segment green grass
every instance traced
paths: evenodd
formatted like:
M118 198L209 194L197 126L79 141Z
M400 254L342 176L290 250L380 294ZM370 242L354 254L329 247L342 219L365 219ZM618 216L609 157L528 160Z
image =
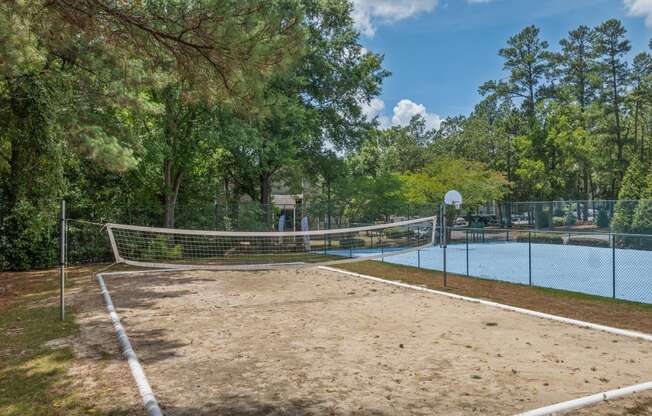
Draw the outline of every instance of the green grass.
M60 321L58 307L52 303L57 294L56 273L37 278L16 279L17 284L23 285L15 298L0 308L0 416L30 416L99 415L78 392L73 384L73 378L67 373L75 358L71 347L49 346L47 342L77 335L79 330L74 313L69 307L65 321Z
M533 286L532 288L535 290L545 294L560 297L565 297L580 300L586 300L599 302L603 302L607 304L626 305L632 307L646 309L652 312L652 304L643 303L606 297L578 292L569 291L558 289ZM514 284L513 282L508 284Z
M84 407L74 395L70 393L70 381L66 375L73 359L72 349L68 347L56 349L50 348L45 344L49 341L74 335L78 329L72 314L63 322L58 321L58 308L49 306L32 306L14 305L3 309L0 318L0 333L4 334L0 350L0 415L12 416L25 415L70 415L88 413L89 409Z

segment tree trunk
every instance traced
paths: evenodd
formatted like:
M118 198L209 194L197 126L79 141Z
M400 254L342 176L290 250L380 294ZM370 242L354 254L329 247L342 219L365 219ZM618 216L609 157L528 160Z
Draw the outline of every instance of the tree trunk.
M640 100L637 100L636 102L634 116L634 122L633 120L634 128L634 147L635 149L638 144L638 132L639 116L640 104Z
M272 213L272 205L271 207L272 199L272 172L265 171L260 174L260 186L261 190L260 197L260 201L263 212L263 221L268 227L273 226Z
M621 128L620 115L619 103L618 88L618 81L615 64L612 58L612 79L613 101L615 119L616 127L616 136L619 167L618 173L622 181L624 174L625 170L624 163L624 145L622 142Z
M588 168L584 168L583 182L584 192L586 201L583 207L583 215L584 221L588 221L589 213L589 201L591 197L589 182L589 176L590 174Z
M183 173L181 170L174 172L173 162L167 158L164 162L165 190L164 201L165 212L164 223L164 227L169 228L174 228L175 224L175 210L179 191L182 179Z

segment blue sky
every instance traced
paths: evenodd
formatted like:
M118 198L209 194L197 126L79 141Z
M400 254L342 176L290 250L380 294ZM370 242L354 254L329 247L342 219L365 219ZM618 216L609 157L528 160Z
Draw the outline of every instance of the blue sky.
M406 123L416 113L424 114L430 126L438 126L440 119L450 116L469 113L480 98L476 89L485 81L503 77L502 61L496 52L506 44L507 38L533 23L541 29L542 37L550 43L552 49L558 49L558 41L570 31L581 24L594 26L610 18L622 19L633 47L632 54L647 50L647 44L652 35L652 0L353 0L356 24L362 35L362 43L367 49L385 55L385 66L393 75L384 81L382 95L365 108L369 116L378 116L383 126Z

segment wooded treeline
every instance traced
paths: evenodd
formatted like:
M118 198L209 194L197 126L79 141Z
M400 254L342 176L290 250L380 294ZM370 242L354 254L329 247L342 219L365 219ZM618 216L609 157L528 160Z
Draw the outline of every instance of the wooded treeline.
M480 86L484 98L470 115L448 118L438 130L428 130L423 119L416 115L408 125L381 129L376 120L366 120L360 106L379 94L383 79L390 75L382 66L383 56L363 48L351 17L351 4L345 0L200 0L123 2L115 0L5 0L0 3L0 38L0 261L4 269L48 266L56 247L54 235L58 200L63 197L89 220L120 219L125 207L138 208L155 223L173 228L178 210L191 205L232 205L247 199L261 204L260 224L270 224L273 186L283 185L293 192L303 192L310 203L327 205L334 215L351 212L370 221L388 217L405 204L437 203L449 188L459 188L470 206L496 200L573 199L640 197L650 194L648 173L652 147L650 118L651 56L645 51L632 58L625 32L619 21L610 20L596 28L581 27L569 33L555 53L531 26L510 39L499 53L505 60L505 78ZM626 186L636 172L639 187Z

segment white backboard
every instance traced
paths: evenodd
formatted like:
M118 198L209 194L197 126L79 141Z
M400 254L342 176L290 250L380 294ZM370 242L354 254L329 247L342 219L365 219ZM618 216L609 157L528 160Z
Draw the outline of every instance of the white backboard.
M444 200L445 204L450 205L454 205L458 208L462 203L462 197L460 193L458 191L454 190L449 190L445 195Z

